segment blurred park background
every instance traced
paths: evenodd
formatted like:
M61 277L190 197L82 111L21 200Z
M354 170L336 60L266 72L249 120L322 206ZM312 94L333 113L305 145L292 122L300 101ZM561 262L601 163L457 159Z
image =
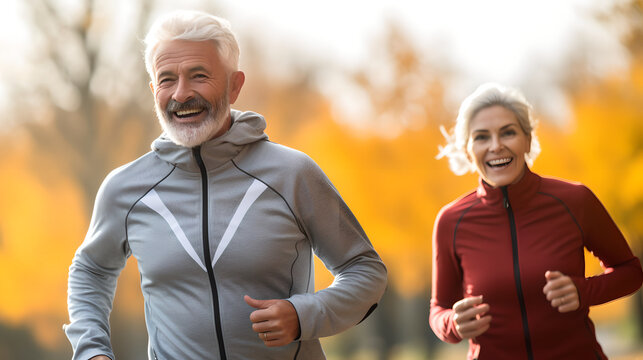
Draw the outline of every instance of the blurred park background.
M544 150L533 167L539 173L586 183L604 203L640 258L643 253L643 16L641 0L588 1L351 1L308 2L231 0L185 1L179 6L207 11L230 19L241 44L246 83L235 109L256 111L266 116L270 139L308 153L324 169L356 215L389 268L389 287L377 311L360 326L323 341L329 360L378 359L384 360L465 359L466 344L446 345L437 340L427 325L431 272L431 231L438 208L477 185L475 175L457 177L449 171L447 161L434 158L443 139L438 126L451 126L461 100L483 81L497 81L521 88L534 105L540 121L538 133ZM66 279L73 253L83 240L98 186L108 171L145 153L160 130L153 113L153 102L142 60L142 38L156 15L179 7L178 0L3 0L0 5L0 155L0 359L69 359L72 352L61 328L66 321ZM601 344L612 359L643 359L643 301L640 290L634 296L591 309ZM113 345L119 360L145 359L146 341L142 299L135 260L131 258L121 277L111 321ZM332 279L318 262L317 288L326 287ZM588 274L600 272L600 265L588 254Z

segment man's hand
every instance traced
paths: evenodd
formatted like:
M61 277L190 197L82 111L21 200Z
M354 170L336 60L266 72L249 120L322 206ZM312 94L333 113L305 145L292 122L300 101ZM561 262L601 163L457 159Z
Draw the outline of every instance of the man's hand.
M452 308L454 312L454 316L453 319L456 325L456 330L459 336L463 339L473 338L482 334L490 328L491 316L487 314L490 308L488 304L482 302L484 297L480 296L476 296L463 299L455 303Z
M543 291L552 307L557 308L560 313L564 313L577 310L580 306L580 302L578 292L576 286L571 278L558 271L546 271L545 276L547 282L543 289Z
M300 336L300 332L298 315L294 307L289 301L276 299L266 300L256 300L245 294L244 299L246 303L257 310L253 311L250 315L253 331L257 332L260 339L269 347L283 346L289 344Z

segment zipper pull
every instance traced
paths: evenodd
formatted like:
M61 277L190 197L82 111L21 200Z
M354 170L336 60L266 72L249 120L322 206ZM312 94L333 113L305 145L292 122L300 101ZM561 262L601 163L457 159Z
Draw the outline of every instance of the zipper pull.
M504 186L500 189L502 189L503 197L503 202L504 208L508 209L510 205L509 203L508 196L508 192L506 186Z

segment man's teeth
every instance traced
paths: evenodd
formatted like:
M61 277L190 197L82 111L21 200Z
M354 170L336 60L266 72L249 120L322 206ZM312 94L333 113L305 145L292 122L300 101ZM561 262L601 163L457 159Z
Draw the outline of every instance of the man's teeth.
M201 112L203 110L201 109L191 109L187 110L177 111L176 114L178 116L185 116Z
M510 162L511 160L511 158L504 158L500 159L496 159L488 161L488 164L492 166L497 166L506 164Z

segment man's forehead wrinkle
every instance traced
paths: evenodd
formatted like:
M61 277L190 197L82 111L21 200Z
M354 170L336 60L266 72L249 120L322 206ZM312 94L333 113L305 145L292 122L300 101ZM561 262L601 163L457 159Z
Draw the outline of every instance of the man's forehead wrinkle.
M202 61L193 61L189 59L184 58L180 61L173 61L169 60L165 61L161 60L157 61L156 67L156 71L159 76L162 74L167 74L190 73L200 71L205 71L210 73L209 66Z

